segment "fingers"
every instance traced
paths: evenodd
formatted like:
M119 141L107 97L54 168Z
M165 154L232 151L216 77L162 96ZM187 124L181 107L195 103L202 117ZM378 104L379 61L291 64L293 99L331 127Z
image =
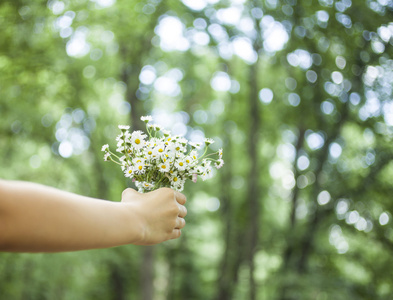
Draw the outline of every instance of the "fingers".
M184 205L186 202L186 198L184 194L183 196L183 194L176 191L174 191L174 195L176 200L179 204Z
M170 239L175 239L180 237L181 235L181 230L179 229L174 229L170 236Z
M184 218L187 214L187 210L185 206L178 204L179 210L179 212L178 216L182 218Z
M180 229L184 228L184 227L186 223L184 219L179 217L176 220L176 224L175 229Z

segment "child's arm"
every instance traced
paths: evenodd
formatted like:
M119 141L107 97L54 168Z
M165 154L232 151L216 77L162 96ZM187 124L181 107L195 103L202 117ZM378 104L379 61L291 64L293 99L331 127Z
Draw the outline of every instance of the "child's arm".
M131 189L126 189L123 193L121 202L113 202L86 197L37 184L26 182L0 180L0 251L27 252L46 252L69 251L88 249L111 247L127 244L149 245L180 237L180 228L185 226L184 218L187 212L183 205L186 201L185 196L168 188L164 188L145 194L141 194Z

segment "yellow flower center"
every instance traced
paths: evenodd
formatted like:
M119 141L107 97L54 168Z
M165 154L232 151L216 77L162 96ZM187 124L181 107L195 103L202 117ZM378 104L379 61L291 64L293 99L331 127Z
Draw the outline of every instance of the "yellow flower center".
M168 138L167 141L171 141L171 138Z
M176 150L179 151L180 149L180 147L176 147Z
M127 171L129 172L130 175L132 172L132 170Z
M187 159L186 162L189 163L191 162Z
M176 177L174 177L173 180L175 182L179 179Z
M138 168L139 170L143 170L141 169L144 167L140 166Z
M183 166L183 162L180 162L179 165L182 166Z
M166 165L162 165L161 168L166 169Z
M152 151L148 151L148 154L151 155L152 153Z
M193 156L194 159L196 159L196 156Z
M136 144L140 144L140 139L136 139L135 142Z
M161 148L157 151L161 153L163 152L163 149Z

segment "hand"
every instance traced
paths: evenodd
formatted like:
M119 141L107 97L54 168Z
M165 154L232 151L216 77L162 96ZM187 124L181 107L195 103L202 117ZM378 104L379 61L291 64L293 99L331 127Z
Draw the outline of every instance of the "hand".
M129 188L123 191L122 198L122 202L129 207L131 216L130 225L135 232L135 236L140 237L131 243L138 245L153 245L171 239L175 239L181 236L181 230L185 225L185 218L187 211L184 205L186 201L186 197L182 194L169 188L163 188L144 194Z

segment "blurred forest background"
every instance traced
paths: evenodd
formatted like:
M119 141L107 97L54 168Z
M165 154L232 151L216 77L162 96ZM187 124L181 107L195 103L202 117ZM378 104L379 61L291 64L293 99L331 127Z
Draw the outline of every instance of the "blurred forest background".
M303 300L393 299L393 254L393 99L393 0L142 0L1 0L0 6L0 178L33 181L89 196L119 201L123 189L131 185L115 165L103 162L101 146L107 143L113 146L118 124L130 124L134 130L143 128L139 116L151 114L157 123L194 141L200 141L204 136L216 139L213 150L223 147L225 165L210 181L187 184L184 192L188 198L187 225L180 239L152 247L125 246L111 249L54 254L0 254L0 299L115 299L169 300L184 299L252 299Z

